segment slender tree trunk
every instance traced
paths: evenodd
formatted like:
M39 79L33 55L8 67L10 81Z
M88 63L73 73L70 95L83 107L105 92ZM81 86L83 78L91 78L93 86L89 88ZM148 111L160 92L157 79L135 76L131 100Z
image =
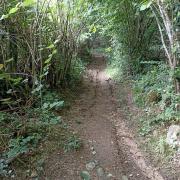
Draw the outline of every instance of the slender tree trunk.
M156 0L157 7L157 9L155 5L154 7L159 14L162 19L162 20L167 37L168 41L166 43L165 38L165 37L163 34L163 28L160 23L158 16L153 9L154 8L151 8L155 16L157 22L161 37L161 40L167 56L168 58L168 62L170 69L174 72L175 72L178 65L178 57L177 57L175 52L174 51L175 48L178 48L178 42L176 34L174 30L173 24L173 15L171 15L172 17L170 17L167 7L167 5L165 1L163 0ZM177 80L174 76L174 82L176 93L179 93L180 91L180 85L179 80ZM171 7L171 8L173 12L173 7Z

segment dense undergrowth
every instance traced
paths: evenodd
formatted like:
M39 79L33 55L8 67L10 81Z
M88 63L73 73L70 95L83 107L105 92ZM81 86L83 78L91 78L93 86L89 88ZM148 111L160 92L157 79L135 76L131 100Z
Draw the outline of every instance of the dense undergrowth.
M173 81L173 80L169 71L166 65L160 64L156 65L151 67L153 68L145 74L140 76L135 82L134 89L134 98L136 103L142 107L146 107L146 110L147 114L151 115L150 121L146 122L148 124L152 126L158 124L169 124L173 122L178 124L179 118L179 104L180 99L179 95L174 92Z
M142 109L141 117L140 115L139 120L139 133L140 135L148 138L148 141L146 141L146 148L154 152L156 156L160 156L161 160L159 161L167 161L171 160L173 156L177 149L177 147L172 148L168 146L166 142L167 134L167 128L172 124L179 124L180 121L179 116L180 118L179 105L180 99L179 95L175 93L173 84L173 80L167 65L159 63L155 65L151 65L151 69L146 73L142 75L137 76L136 80L134 80L133 91L134 100L137 106Z

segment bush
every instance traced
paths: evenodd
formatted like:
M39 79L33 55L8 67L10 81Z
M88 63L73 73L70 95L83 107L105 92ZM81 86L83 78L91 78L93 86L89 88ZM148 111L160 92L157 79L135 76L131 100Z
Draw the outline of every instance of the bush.
M56 93L52 92L48 92L43 96L42 103L43 107L40 107L40 103L36 103L36 107L29 109L25 110L25 112L22 111L21 113L25 113L25 115L21 115L17 113L6 113L0 112L0 151L1 155L0 162L0 176L12 176L12 172L10 169L9 164L16 159L23 157L23 155L35 150L41 141L45 139L50 131L55 125L62 124L62 120L60 116L56 115L52 110L57 110L63 107L64 101L61 100Z
M134 101L141 107L146 107L146 113L149 118L146 118L149 120L143 121L143 129L150 131L150 127L155 125L156 124L162 124L176 121L176 122L180 120L179 117L179 113L178 106L179 108L180 97L176 94L174 90L173 83L172 73L166 65L164 64L159 63L159 65L153 67L152 70L147 72L146 74L137 76L137 78L135 82L133 90L134 94Z
M106 55L107 53L108 60L108 64L107 73L113 78L120 81L129 76L129 69L128 58L130 58L126 55L123 55L122 50L121 44L117 41L115 40L113 41L112 42L112 46L108 48L105 49Z

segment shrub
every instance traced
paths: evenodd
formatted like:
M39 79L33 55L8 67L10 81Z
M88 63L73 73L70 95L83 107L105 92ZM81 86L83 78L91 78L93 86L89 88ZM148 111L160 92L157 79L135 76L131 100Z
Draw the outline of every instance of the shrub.
M152 70L143 75L139 75L135 81L134 88L133 87L134 96L134 100L138 105L142 107L146 107L146 113L149 118L147 118L148 123L143 122L143 128L141 129L146 129L150 132L151 127L155 125L156 124L168 123L174 121L179 121L179 112L178 108L180 100L180 97L176 94L174 90L173 83L172 73L166 65L164 64L159 63L159 65L153 67Z

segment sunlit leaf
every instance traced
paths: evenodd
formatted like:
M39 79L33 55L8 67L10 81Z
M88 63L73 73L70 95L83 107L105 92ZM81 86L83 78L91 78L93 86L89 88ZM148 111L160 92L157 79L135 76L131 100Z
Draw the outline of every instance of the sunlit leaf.
M48 64L51 60L51 58L49 58L43 63Z
M3 69L4 65L2 64L0 64L0 70Z
M51 45L47 47L47 49L51 49L55 47L54 44L51 44Z
M53 49L52 55L56 54L57 52L56 48L54 51Z
M5 19L9 17L8 15L2 15L0 19L1 20Z
M16 13L19 9L18 7L15 7L11 9L10 10L8 14L9 15Z
M140 11L143 11L147 9L151 6L152 2L151 0L148 0L143 3L142 4L140 8Z
M14 92L12 91L14 90L10 89L5 93L10 94Z
M97 30L95 26L94 26L92 30L93 33L96 33Z
M23 6L26 7L34 5L35 1L34 3L34 0L26 0L23 2Z

